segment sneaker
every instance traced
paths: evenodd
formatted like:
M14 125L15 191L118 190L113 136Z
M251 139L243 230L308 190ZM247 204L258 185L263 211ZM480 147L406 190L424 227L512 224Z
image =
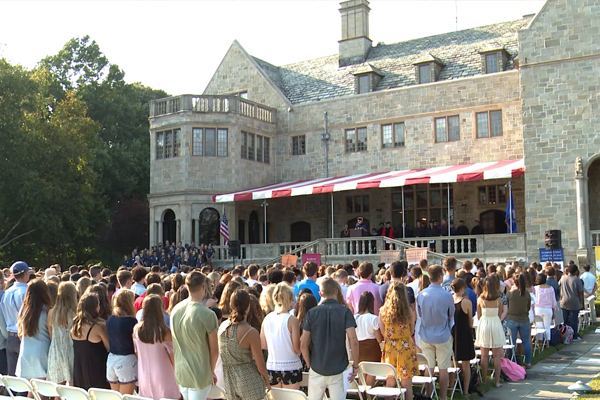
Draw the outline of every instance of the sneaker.
M576 337L578 338L574 338L573 341L574 342L583 340L580 338L582 337Z

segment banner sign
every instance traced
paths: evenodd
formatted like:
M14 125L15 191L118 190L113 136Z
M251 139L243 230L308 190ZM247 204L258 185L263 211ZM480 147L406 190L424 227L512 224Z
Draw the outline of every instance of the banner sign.
M539 248L540 259L540 263L550 262L559 264L562 270L564 270L564 249L557 249L549 250L551 249Z
M428 248L410 248L412 249L407 249L405 250L406 254L406 258L409 265L416 264L417 264L423 259L427 260L428 250Z
M297 265L297 263L298 257L294 255L282 255L282 262L283 266L289 266L296 267Z
M321 254L319 253L304 253L306 254L302 254L302 265L303 265L307 262L311 261L316 263L319 267L321 264Z

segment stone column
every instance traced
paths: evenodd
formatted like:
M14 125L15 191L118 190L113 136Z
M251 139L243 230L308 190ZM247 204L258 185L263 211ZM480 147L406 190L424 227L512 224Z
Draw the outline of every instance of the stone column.
M200 222L199 218L194 218L195 224L195 243L197 247L200 243Z
M577 252L578 264L588 264L590 260L590 252L589 235L588 222L586 217L589 206L587 187L587 177L584 176L581 157L577 157L575 161L575 175L576 195L577 217L578 248Z
M155 245L156 245L156 228L155 215L154 208L150 206L149 213L149 247L147 248L150 248Z
M157 221L158 227L158 233L157 231L158 237L158 242L160 242L163 246L164 244L164 239L163 235L164 231L164 223L161 219L161 221Z
M176 219L176 245L179 241L183 240L181 238L181 219Z

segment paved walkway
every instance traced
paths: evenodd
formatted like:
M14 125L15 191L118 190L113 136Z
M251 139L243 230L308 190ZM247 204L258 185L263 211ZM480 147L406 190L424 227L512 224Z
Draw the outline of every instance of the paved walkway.
M587 383L600 373L600 333L591 332L586 333L581 342L574 342L540 362L527 371L528 375L525 381L517 382L504 382L501 388L493 389L484 394L484 399L490 400L495 399L508 399L512 400L523 399L570 399L573 393L568 391L567 387L579 380ZM478 399L477 395L473 395L471 399Z

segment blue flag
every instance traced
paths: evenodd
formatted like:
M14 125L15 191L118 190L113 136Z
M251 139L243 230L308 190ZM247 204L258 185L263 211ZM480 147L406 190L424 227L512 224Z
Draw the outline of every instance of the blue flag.
M507 228L507 232L510 233L517 233L517 229L516 216L514 207L514 203L513 198L512 191L511 189L507 205L505 216L505 221ZM511 217L512 219L512 231L511 228Z

